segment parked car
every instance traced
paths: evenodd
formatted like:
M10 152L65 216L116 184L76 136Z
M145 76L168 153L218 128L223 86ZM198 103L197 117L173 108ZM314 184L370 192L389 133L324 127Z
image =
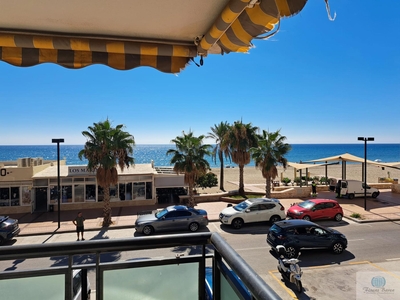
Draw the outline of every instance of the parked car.
M252 198L244 201L234 206L230 205L222 211L219 215L219 219L222 224L229 225L236 229L240 229L245 223L250 223L268 221L272 223L279 221L286 218L285 209L278 199L270 198Z
M276 252L276 248L279 244L285 246L288 258L296 257L300 249L331 249L336 254L342 253L347 247L347 238L343 234L336 230L318 225L312 222L304 220L283 220L285 221L276 222L270 229L267 236L267 242Z
M206 211L201 209L196 209L181 205L167 207L162 210L145 214L140 214L137 219L135 225L135 229L136 231L145 235L150 235L155 232L164 231L189 230L192 232L196 232L200 227L204 227L208 225L208 216Z
M12 239L17 236L20 232L19 223L18 225L18 220L10 218L7 216L0 216L0 245L2 245L7 241Z
M343 212L342 208L337 201L328 199L312 199L295 204L287 210L287 217L295 219L303 219L308 221L322 219L333 219L337 221L341 221L343 217Z
M73 300L79 300L83 299L82 288L82 275L83 273L81 269L78 269L73 271ZM91 292L91 288L89 280L87 274L86 276L86 285L87 283L86 289L86 293L87 297L84 299L90 299Z

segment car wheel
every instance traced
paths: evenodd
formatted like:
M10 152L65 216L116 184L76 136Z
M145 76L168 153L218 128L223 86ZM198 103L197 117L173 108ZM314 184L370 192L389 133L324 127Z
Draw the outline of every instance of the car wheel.
M351 194L348 195L349 200L350 199L354 199L355 195L351 193Z
M336 220L334 221L340 222L341 221L343 217L342 214L338 213L339 214L336 214L334 218Z
M144 235L151 235L154 231L153 227L149 225L146 225L143 229L143 231L142 231Z
M344 251L344 247L342 243L341 242L338 242L334 243L332 247L332 251L336 254L340 254Z
M189 230L192 232L196 232L199 228L199 224L195 222L191 223L189 225Z
M377 198L378 197L378 193L374 192L373 194L372 192L372 198Z
M289 247L286 247L286 253L288 258L293 258L297 256L298 251L295 247L291 246L287 246Z
M310 216L307 215L303 217L303 220L310 221L311 221L311 220Z
M240 229L242 227L243 223L244 223L242 219L238 218L237 218L233 220L232 223L233 228L238 229Z
M281 220L281 217L277 215L273 215L270 219L270 221L273 225L276 221L277 222Z

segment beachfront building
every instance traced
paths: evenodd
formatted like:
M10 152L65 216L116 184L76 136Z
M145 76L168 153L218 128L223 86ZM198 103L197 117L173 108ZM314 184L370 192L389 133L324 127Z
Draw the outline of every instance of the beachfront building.
M58 209L58 172L57 161L47 161L40 158L22 158L15 161L0 162L0 200L1 214L8 214L52 211ZM175 174L171 167L156 168L152 162L148 164L137 164L121 171L118 167L118 184L110 188L111 207L152 205L158 203L179 203L179 196L187 194L187 188L184 182L184 176ZM103 190L97 183L95 173L88 171L86 165L66 165L66 160L60 160L60 210L99 208L103 206L102 202L104 195Z

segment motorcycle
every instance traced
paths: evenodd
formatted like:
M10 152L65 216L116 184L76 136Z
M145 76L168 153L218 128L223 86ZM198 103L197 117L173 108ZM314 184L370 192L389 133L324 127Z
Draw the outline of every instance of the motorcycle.
M278 269L282 276L285 280L295 284L298 292L302 292L303 290L301 279L303 272L298 264L300 261L298 258L301 254L300 251L297 258L293 258L288 259L286 256L286 250L284 246L277 246L277 251L279 255L278 260Z

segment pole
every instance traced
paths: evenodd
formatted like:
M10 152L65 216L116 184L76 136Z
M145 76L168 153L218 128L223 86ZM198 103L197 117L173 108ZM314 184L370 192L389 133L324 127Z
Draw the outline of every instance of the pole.
M358 137L358 140L363 141L364 141L364 167L363 171L364 177L364 210L367 210L367 141L374 141L374 137Z
M52 139L52 143L57 143L57 195L58 213L58 229L60 229L60 194L61 196L60 189L60 143L64 143L64 139Z
M367 208L367 188L366 190L367 184L367 149L367 140L368 139L364 138L364 209L366 212Z

